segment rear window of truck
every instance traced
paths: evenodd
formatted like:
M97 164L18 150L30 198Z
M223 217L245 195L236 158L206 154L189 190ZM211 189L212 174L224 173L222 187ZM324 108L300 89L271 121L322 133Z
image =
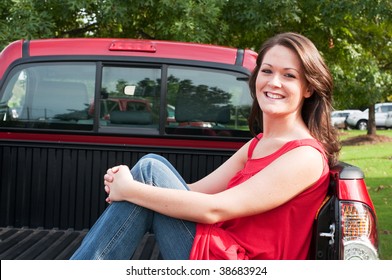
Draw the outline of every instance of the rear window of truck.
M240 72L193 66L130 64L118 64L90 62L43 62L18 65L10 72L0 93L0 127L13 129L56 130L130 134L141 134L192 135L211 137L241 137L248 136L247 118L251 107L251 100L246 75Z

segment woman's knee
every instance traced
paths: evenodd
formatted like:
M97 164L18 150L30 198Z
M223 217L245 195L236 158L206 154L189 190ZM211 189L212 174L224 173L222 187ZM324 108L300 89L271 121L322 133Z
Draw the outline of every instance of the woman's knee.
M167 166L162 157L158 155L153 154L149 154L142 157L131 170L132 175L134 179L148 184L151 184L156 176L162 172L162 170L165 170Z
M153 154L149 154L142 157L137 163L131 171L134 179L147 184L156 186L172 188L179 189L188 189L187 185L181 176L175 169L169 161L163 157L159 155Z
M160 155L152 153L150 153L145 155L138 161L145 161L149 162L154 161L158 161L166 165L169 163L167 159Z
M158 167L162 164L166 165L166 160L162 156L155 154L148 154L139 159L139 160L136 165L139 165L141 169L142 168L150 168L153 166L158 166Z
M174 170L174 168L170 162L165 158L159 155L155 154L148 154L144 156L136 163L137 168L150 171L155 168L160 170L165 169Z

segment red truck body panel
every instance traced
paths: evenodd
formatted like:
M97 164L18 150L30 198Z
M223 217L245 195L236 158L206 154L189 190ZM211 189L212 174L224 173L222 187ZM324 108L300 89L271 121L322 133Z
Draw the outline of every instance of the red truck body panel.
M146 41L131 39L118 39L92 38L88 39L83 38L79 39L48 39L28 41L29 46L27 50L29 57L50 56L121 56L144 57L149 57L171 59L179 59L201 61L226 64L235 65L237 57L237 48L232 48L203 44L150 40L152 41ZM2 63L0 66L0 79L4 73L11 63L18 59L23 57L23 45L26 41L20 40L9 45L0 55L0 60ZM258 54L250 50L245 50L242 66L252 72Z

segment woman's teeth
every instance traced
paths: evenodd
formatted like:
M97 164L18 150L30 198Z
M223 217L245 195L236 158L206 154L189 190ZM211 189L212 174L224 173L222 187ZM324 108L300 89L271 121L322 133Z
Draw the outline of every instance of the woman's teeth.
M282 95L269 92L267 92L265 93L268 98L275 99L283 99L284 97Z

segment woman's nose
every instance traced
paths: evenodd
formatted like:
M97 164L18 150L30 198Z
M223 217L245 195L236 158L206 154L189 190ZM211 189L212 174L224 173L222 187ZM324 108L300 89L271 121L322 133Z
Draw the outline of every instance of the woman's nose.
M280 87L282 86L281 81L279 77L279 75L275 74L273 75L272 75L268 83L270 85L274 87Z

